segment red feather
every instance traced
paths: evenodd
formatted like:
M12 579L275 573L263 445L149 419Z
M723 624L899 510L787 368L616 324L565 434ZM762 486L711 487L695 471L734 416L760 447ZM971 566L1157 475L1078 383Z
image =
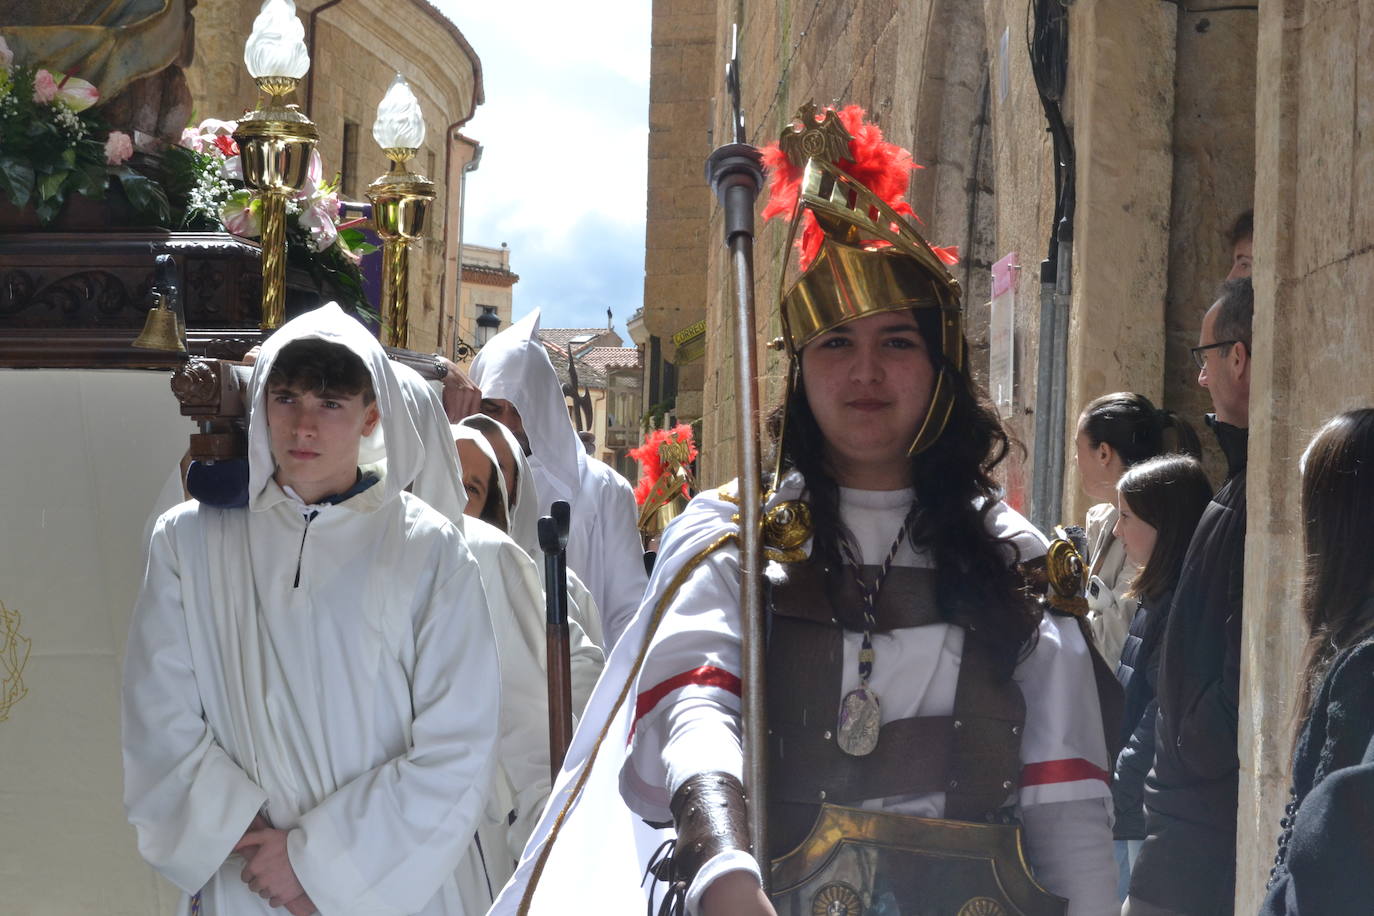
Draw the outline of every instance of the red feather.
M654 485L665 471L658 449L663 443L671 441L685 442L688 446L688 462L695 460L698 455L698 450L694 444L692 428L686 424L679 424L671 429L650 430L641 446L630 450L629 455L640 463L641 471L635 490L635 497L638 504L643 505ZM683 496L690 497L684 485Z
M898 213L921 222L919 217L904 199L909 183L909 172L923 167L913 162L910 152L896 144L885 141L878 125L864 121L865 111L857 105L850 105L838 110L838 117L852 137L849 145L850 157L837 163L840 168L865 186ZM804 170L793 165L776 142L762 148L763 162L770 175L769 199L761 214L764 220L777 217L790 220L798 199ZM800 268L806 270L819 252L823 239L823 233L811 212L804 209L798 244ZM957 248L934 248L943 263L957 264ZM871 247L886 247L891 243L881 240L872 240Z

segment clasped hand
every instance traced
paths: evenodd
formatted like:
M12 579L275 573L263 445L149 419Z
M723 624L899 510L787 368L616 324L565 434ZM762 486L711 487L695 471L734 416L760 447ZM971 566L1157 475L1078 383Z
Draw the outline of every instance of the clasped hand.
M242 880L273 907L284 907L293 916L310 916L318 911L299 882L287 854L287 831L272 829L262 815L257 815L233 850L243 856L247 862L241 874Z

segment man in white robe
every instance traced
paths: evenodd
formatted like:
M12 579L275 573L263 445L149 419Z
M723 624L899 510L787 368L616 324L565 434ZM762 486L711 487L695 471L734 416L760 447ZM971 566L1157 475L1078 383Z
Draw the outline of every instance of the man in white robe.
M537 310L493 337L478 353L471 370L471 379L481 390L481 411L505 424L516 436L530 460L540 511L544 515L554 500L568 500L572 511L567 563L581 575L600 609L607 650L611 649L637 610L647 582L637 524L637 507L630 484L609 466L586 454L573 427L558 379L546 349L538 338L540 314Z
M332 305L285 324L265 345L250 382L249 506L220 510L189 501L162 515L154 529L145 579L133 617L124 673L125 806L144 858L185 893L182 905L206 914L265 914L280 906L295 914L461 914L473 912L473 838L491 781L499 701L497 655L479 573L459 531L434 509L404 491L421 470L425 451L383 350L361 325ZM327 340L362 360L374 400L347 435L356 402L348 391L303 391L269 378L283 348L307 340ZM358 468L358 445L377 426L386 460ZM340 487L333 471L351 462L353 484Z

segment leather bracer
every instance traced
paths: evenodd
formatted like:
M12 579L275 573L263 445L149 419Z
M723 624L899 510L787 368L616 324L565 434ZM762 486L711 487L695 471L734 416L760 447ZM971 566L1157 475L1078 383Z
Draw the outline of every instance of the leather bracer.
M725 772L713 772L694 776L685 781L673 796L670 806L678 834L672 861L672 881L689 887L700 868L718 854L726 850L737 849L752 852L748 834L746 798L744 788L739 779Z

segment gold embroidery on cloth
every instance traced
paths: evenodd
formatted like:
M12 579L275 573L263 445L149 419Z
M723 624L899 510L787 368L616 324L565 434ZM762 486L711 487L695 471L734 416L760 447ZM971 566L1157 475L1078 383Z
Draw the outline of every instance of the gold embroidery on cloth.
M4 673L0 681L0 722L7 721L10 709L28 693L22 679L22 673L30 654L31 640L22 636L19 631L21 616L17 610L10 610L0 601L0 672Z

